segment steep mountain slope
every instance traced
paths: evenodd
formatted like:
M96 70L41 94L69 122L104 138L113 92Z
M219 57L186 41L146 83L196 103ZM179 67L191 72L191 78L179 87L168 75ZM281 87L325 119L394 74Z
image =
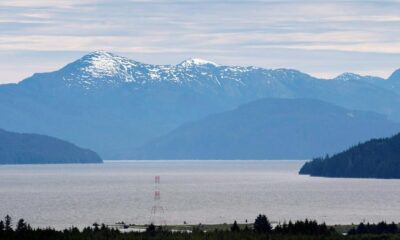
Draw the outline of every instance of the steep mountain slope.
M390 138L374 139L353 147L343 152L333 155L332 157L318 158L306 163L300 170L300 174L305 174L313 176L359 178L400 178L400 133Z
M137 150L135 158L142 159L307 159L319 154L332 153L344 148L373 137L391 135L400 129L400 125L394 123L375 113L348 110L319 100L303 99L264 99L246 104L234 110L209 116L202 120L187 124L147 144Z
M233 109L241 104L264 97L287 98L314 98L328 101L347 108L373 111L385 114L392 120L400 120L400 97L396 88L381 86L382 80L363 81L363 77L329 80L321 80L295 70L285 69L265 69L253 67L221 66L211 62L199 59L190 59L176 65L153 65L141 63L106 52L93 52L55 72L35 74L17 84L0 85L0 127L19 132L34 132L59 137L99 152L104 158L113 159L130 158L132 149L168 132L184 123L200 119L210 114Z
M391 75L388 79L388 81L392 81L392 82L396 81L400 81L400 69L397 70L391 74Z
M25 164L66 163L101 163L102 159L94 152L90 150L80 148L70 143L54 138L42 135L34 134L24 134L8 132L0 129L0 164Z

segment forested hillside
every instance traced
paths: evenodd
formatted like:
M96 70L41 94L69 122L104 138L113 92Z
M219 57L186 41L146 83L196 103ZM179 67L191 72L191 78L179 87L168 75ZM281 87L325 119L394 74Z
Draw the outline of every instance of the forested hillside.
M400 178L400 133L390 138L374 139L358 145L338 154L321 158L317 158L305 164L300 171L300 174L307 174L313 176L358 178Z
M68 142L58 139L42 135L34 134L24 134L8 132L0 129L0 164L32 164L55 163L101 163L102 159L94 152L90 150L80 148Z

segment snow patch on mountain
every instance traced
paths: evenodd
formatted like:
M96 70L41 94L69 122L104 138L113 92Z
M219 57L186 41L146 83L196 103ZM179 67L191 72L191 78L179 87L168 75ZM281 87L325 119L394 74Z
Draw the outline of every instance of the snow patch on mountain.
M344 81L355 80L359 80L363 78L363 76L356 74L347 72L342 74L341 74L335 78L333 79L335 80Z
M205 65L211 65L215 67L218 67L219 65L213 62L206 60L198 58L192 58L188 59L177 65L180 66L185 67L189 67Z
M130 73L130 70L138 65L138 63L126 58L114 55L110 53L101 51L96 51L84 57L82 60L84 67L81 68L82 71L95 78L101 78L106 76L111 77L118 75L123 78L127 81L133 81L132 77Z

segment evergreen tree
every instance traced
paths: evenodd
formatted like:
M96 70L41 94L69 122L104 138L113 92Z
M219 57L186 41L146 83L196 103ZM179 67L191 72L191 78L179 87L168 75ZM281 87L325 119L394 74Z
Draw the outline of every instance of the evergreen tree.
M265 215L261 215L261 213L255 220L254 224L254 228L255 232L260 233L270 233L272 231L272 227L268 219Z
M28 227L25 221L23 220L25 219L20 219L17 224L16 231L18 232L22 232L28 230Z
M3 231L4 233L5 227L4 222L1 220L0 223L0 235Z
M149 233L154 233L156 230L156 226L152 223L147 227L146 232Z
M103 231L109 230L108 229L104 223L102 223L101 226L100 230Z
M5 220L5 231L8 232L13 231L12 226L12 218L8 215L6 215Z
M94 227L94 231L99 231L99 227L100 225L96 222L91 225Z
M357 228L356 231L358 234L363 234L367 233L367 228L364 223L360 223Z
M397 233L399 232L399 231L398 227L393 221L388 227L388 232L390 233L394 233L392 234Z
M236 219L231 227L231 231L234 232L239 232L240 230L239 226L238 225Z

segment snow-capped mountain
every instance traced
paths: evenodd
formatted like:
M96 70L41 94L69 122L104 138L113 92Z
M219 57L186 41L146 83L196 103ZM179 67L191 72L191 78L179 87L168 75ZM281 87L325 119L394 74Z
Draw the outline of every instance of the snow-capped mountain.
M239 87L250 86L254 84L254 77L257 84L262 83L271 88L280 88L286 82L296 82L320 80L311 76L295 70L289 69L269 69L254 67L228 66L220 65L211 61L195 58L188 59L176 65L155 65L142 63L104 51L97 51L86 55L55 72L36 74L32 77L25 80L22 84L28 82L49 79L51 85L58 82L67 87L75 89L89 90L129 85L139 87L147 85L152 85L160 83L164 84L181 85L194 85L216 86L221 87L233 84ZM391 81L385 81L381 78L372 76L364 76L352 73L344 73L331 80L342 81L361 81L365 83L374 84L378 86L382 86L395 79L400 77L396 72L389 79Z
M104 51L96 51L85 56L60 70L63 75L62 79L68 87L81 87L87 90L94 89L104 86L110 86L128 83L139 85L143 85L155 82L168 82L178 84L188 81L198 80L197 75L195 78L194 74L197 73L205 77L217 77L215 69L218 65L212 62L195 58L186 60L177 65L154 65L137 62L127 58L118 56Z
M57 81L70 88L90 90L106 87L117 87L123 85L129 85L139 87L151 84L163 83L175 85L195 85L222 86L232 84L240 86L244 86L248 85L248 78L257 77L260 81L264 81L268 84L278 80L315 79L310 76L295 70L283 69L272 70L253 67L227 66L222 66L210 61L197 58L188 59L176 65L154 65L137 62L130 59L102 51L97 51L84 56L76 61L55 72L49 73L36 74L31 78L25 80L24 82L45 78L53 83Z
M343 81L365 81L369 82L378 81L384 81L384 79L378 77L372 76L364 76L357 74L347 72L342 74L341 74L335 78L334 79L334 80Z
M293 69L268 69L256 67L226 66L197 58L189 59L175 65L154 65L142 63L107 52L98 51L86 55L57 71L46 73L38 73L16 84L0 85L0 127L11 131L40 133L58 137L97 151L105 158L129 158L130 150L168 132L182 124L200 119L210 114L233 109L242 104L261 98L315 98L336 104L349 109L366 110L384 114L393 120L400 121L400 86L395 75L389 80L352 74L345 74L330 80L319 79Z

